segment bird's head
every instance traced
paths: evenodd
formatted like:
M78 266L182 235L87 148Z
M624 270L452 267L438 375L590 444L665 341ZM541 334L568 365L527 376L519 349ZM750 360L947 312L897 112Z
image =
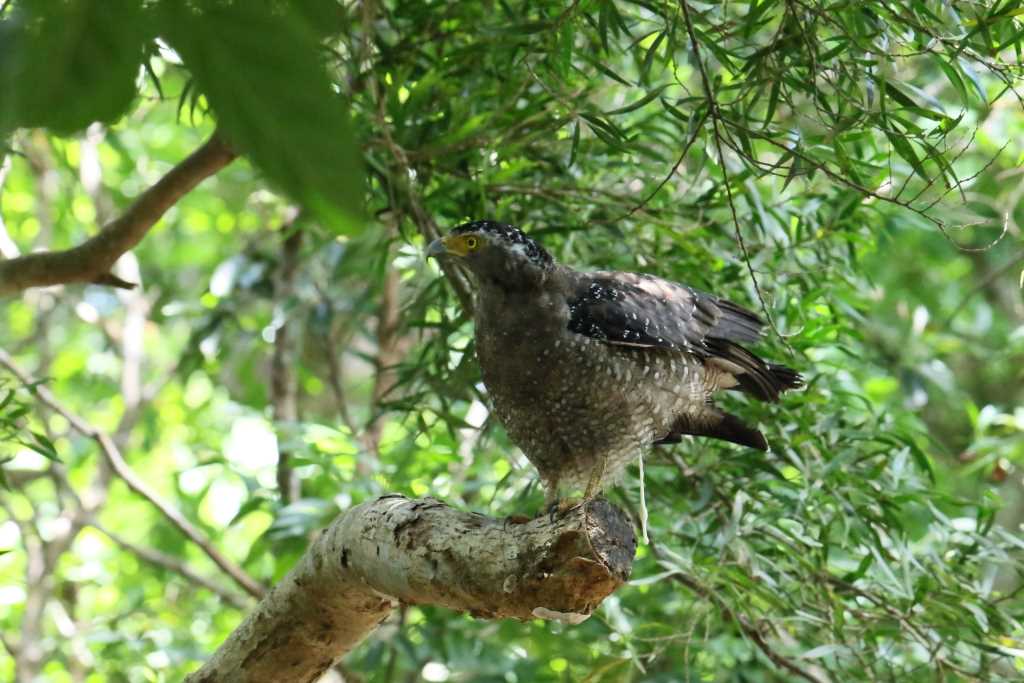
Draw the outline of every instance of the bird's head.
M493 285L507 290L524 289L540 285L555 263L549 253L515 226L491 221L472 221L456 227L446 236L431 243L425 252L428 257L455 259L465 264L482 286Z

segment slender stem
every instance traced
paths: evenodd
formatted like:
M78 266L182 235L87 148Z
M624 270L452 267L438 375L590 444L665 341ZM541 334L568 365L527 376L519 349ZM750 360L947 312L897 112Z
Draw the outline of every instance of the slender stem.
M240 567L220 552L212 543L209 538L179 511L150 488L125 461L119 449L110 436L95 427L83 418L69 410L44 386L19 367L5 351L0 348L0 364L13 374L30 389L39 398L40 402L64 417L75 431L97 442L106 461L116 475L133 491L148 501L160 511L162 515L184 535L201 549L219 567L250 595L261 598L265 589Z
M200 574L179 559L156 550L135 544L94 522L90 525L105 535L117 545L148 563L155 566L178 574L191 583L205 588L238 609L247 609L250 605L247 599Z
M762 311L775 334L792 354L796 353L777 327L769 310L751 261L748 249L741 230L723 150L720 123L722 117L702 56L686 0L679 0L694 56L697 63L713 128L713 136L723 176L723 183L734 227L735 235Z

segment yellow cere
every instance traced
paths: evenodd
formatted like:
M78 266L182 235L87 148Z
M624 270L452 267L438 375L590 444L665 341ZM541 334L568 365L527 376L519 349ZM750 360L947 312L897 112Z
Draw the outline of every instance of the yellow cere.
M478 250L482 244L482 240L478 235L470 234L460 234L458 235L450 235L443 240L446 250L451 253L461 256L465 256L469 253Z

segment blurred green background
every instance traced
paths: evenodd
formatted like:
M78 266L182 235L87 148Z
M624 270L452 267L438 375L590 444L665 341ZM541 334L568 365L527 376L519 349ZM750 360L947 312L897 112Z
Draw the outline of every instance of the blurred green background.
M140 287L129 291L89 285L34 289L0 301L0 347L72 412L112 437L135 473L251 575L268 586L288 572L316 532L341 511L384 492L433 497L486 515L534 514L543 504L535 474L488 413L472 351L472 326L450 284L420 255L427 240L471 217L516 223L571 266L649 272L718 293L772 318L762 351L803 371L809 386L773 406L726 399L763 428L773 448L767 455L702 438L655 450L645 459L652 545L640 545L632 579L582 625L483 621L433 608L404 607L343 662L340 675L352 681L554 681L1019 680L1024 669L1020 564L1024 451L1023 112L1018 95L1024 8L1019 2L618 2L129 2L15 0L0 4L0 130L9 136L0 185L0 252L5 257L80 244L219 128L242 157L178 202L113 272ZM104 465L95 440L80 433L7 370L0 369L0 633L11 657L0 657L0 680L177 681L208 658L254 603L207 556ZM640 488L634 468L609 499L635 516ZM292 491L281 490L276 463L283 452L294 469Z

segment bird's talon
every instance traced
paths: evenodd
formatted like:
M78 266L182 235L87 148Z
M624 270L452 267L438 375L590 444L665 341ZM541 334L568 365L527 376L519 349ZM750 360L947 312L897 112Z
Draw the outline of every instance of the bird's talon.
M570 498L553 500L547 508L550 523L554 524L558 518L577 508L585 502L586 500Z

